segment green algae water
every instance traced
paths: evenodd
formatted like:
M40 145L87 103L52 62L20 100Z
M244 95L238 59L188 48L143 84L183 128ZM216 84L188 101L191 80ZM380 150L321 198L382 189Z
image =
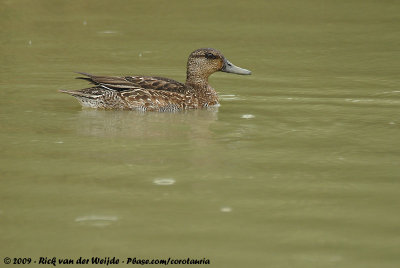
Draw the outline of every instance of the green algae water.
M140 1L3 1L0 6L0 263L6 258L79 258L162 259L210 259L210 264L197 265L203 267L400 267L400 228L400 82L399 73L400 51L400 3L396 1ZM154 75L167 77L183 82L186 74L186 61L190 52L201 47L217 48L233 63L254 72L250 77L216 72L209 81L219 94L221 105L218 109L189 111L174 113L147 113L82 109L74 98L58 93L58 89L79 89L89 86L85 81L75 80L74 70L103 75ZM31 262L30 267L45 267Z

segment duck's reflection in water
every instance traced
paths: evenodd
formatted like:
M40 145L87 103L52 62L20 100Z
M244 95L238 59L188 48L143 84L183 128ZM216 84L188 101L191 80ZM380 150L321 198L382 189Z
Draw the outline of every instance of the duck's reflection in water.
M164 113L154 112L120 111L110 111L87 109L80 111L77 117L75 128L79 135L102 137L123 137L142 138L146 139L157 138L164 139L162 138L189 136L201 138L208 138L211 134L210 127L218 118L218 106L206 109Z

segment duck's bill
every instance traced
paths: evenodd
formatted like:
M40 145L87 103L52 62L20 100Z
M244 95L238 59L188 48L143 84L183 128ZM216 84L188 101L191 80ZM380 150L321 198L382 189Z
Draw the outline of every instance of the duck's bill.
M221 70L222 72L233 73L243 75L250 75L251 73L252 72L246 69L241 68L232 64L232 63L225 59L223 68Z

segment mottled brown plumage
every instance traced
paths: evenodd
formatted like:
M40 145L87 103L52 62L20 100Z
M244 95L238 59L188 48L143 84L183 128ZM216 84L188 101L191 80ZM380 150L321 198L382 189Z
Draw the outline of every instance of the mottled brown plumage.
M96 86L75 91L60 90L61 92L69 94L77 98L80 103L85 107L105 109L155 111L174 111L186 109L193 109L211 106L218 105L218 97L216 92L208 83L208 78L213 72L220 71L242 74L250 74L250 71L235 66L231 63L217 50L210 48L196 50L190 54L187 65L187 78L185 84L179 82L168 78L144 76L128 76L124 77L108 76L97 76L85 73L78 73L86 76L77 78L86 80Z

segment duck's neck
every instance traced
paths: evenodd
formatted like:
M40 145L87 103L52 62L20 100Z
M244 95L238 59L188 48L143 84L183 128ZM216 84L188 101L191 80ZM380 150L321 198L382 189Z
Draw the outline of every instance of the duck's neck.
M186 85L199 90L203 89L207 89L209 85L208 82L208 75L187 72L186 83Z
M188 87L191 92L191 94L195 95L199 100L199 105L204 107L213 105L218 104L218 97L216 91L209 85L208 80L208 76L200 75L199 75L188 73L187 76L186 82L186 86Z

